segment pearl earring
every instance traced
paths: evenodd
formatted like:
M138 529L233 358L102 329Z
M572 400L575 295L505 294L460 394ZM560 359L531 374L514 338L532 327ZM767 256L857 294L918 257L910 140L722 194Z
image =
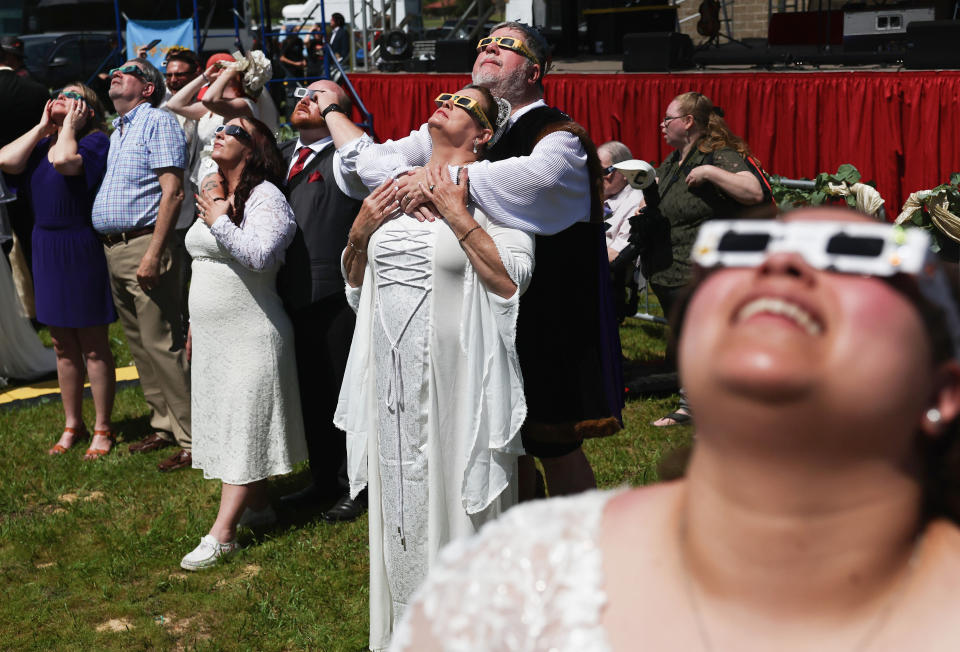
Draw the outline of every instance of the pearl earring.
M475 139L473 146L473 150L472 150L474 154L477 154L478 150L478 140Z
M925 416L926 420L932 424L937 424L941 422L942 416L940 411L936 408L931 408L926 411Z

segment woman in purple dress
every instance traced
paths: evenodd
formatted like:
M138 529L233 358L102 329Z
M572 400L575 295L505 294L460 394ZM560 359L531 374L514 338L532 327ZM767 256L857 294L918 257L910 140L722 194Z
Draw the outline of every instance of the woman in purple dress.
M111 451L114 441L110 420L115 390L115 368L108 337L108 325L118 318L112 300L104 252L91 223L91 207L105 172L110 139L104 132L103 109L94 92L80 82L67 85L56 98L48 102L38 125L0 151L0 171L22 175L19 182L21 194L27 197L36 219L32 235L35 296L37 319L49 327L57 358L58 377L66 419L63 434L48 454L60 454L89 436L82 419L82 395L85 373L89 376L96 413L94 437L84 459L95 459Z

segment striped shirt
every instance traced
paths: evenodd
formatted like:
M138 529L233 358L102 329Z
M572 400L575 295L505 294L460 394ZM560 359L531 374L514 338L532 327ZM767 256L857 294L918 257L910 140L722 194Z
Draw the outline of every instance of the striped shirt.
M115 129L111 135L106 174L94 203L92 219L94 230L104 234L124 232L152 225L156 221L162 192L157 172L158 168L186 168L186 144L183 131L174 115L164 110L153 108L145 101L112 122Z

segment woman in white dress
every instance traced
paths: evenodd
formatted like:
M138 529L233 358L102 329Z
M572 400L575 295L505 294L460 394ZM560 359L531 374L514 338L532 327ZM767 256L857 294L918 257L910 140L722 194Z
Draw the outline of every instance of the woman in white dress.
M397 650L507 650L608 651L613 650L820 651L959 650L960 566L960 443L956 420L960 409L960 319L956 299L923 231L879 224L844 208L793 211L786 221L706 222L692 250L697 268L692 292L678 308L680 372L697 416L697 436L684 480L630 491L598 492L516 508L473 540L450 548L420 593L395 641Z
M276 290L276 274L296 230L293 213L280 188L285 168L270 130L258 120L236 117L218 132L212 153L220 173L204 180L197 202L199 218L186 234L186 247L193 260L189 304L191 323L188 348L192 357L193 466L204 470L204 477L222 480L220 508L214 524L197 548L182 559L181 566L191 571L211 566L238 547L235 537L238 524L265 525L277 518L266 498L266 478L290 472L295 464L307 458L296 376L292 327Z
M191 171L191 180L198 188L201 180L217 170L217 165L211 156L216 130L226 122L238 117L262 119L258 103L253 98L260 97L265 81L270 79L272 71L269 61L262 57L248 58L238 54L217 53L208 58L204 73L187 84L171 97L164 107L175 113L197 122L198 156Z
M424 223L399 211L391 181L382 185L365 201L351 231L343 260L348 299L359 315L334 422L347 432L351 493L354 497L369 483L371 650L387 647L393 626L444 543L469 535L516 502L516 461L522 450L518 432L527 412L514 340L519 296L532 278L534 241L530 235L494 224L467 202L468 170L510 112L483 89L471 85L455 94L442 94L428 123L433 142L429 187L422 188L444 219Z

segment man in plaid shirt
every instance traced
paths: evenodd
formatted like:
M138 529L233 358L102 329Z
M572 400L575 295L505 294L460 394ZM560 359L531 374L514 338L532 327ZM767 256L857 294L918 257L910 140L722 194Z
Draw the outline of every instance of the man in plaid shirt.
M110 142L107 171L93 206L93 225L103 242L111 278L113 296L139 375L144 395L151 408L151 435L130 447L131 452L146 452L177 444L181 447L173 456L161 462L158 468L163 472L191 466L189 370L181 308L184 291L185 249L174 230L183 198L183 171L186 165L186 145L183 131L173 115L157 108L166 92L161 72L144 59L132 59L111 72L109 95L119 113Z

